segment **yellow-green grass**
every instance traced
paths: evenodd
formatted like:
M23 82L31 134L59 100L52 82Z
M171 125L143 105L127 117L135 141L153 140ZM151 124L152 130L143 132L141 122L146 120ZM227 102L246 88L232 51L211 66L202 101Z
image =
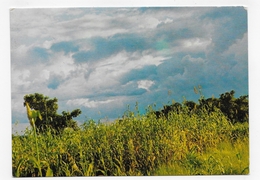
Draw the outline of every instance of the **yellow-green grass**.
M239 140L233 144L229 142L221 142L217 147L213 148L209 148L206 152L202 153L191 152L187 153L186 158L180 161L171 161L161 166L152 173L152 175L160 176L161 175L168 175L166 176L173 175L244 175L249 173L249 153L248 142L247 140L243 141Z
M33 160L37 155L34 136L32 131L28 130L24 136L13 135L12 142L12 154L13 176L40 176L40 171L45 176L75 176L118 175L122 176L129 175L177 175L212 174L216 175L223 174L248 174L249 170L249 166L248 123L232 125L224 115L220 111L210 113L203 110L197 114L193 114L188 111L183 111L179 113L173 112L169 113L167 117L157 118L154 114L149 112L145 115L134 114L133 112L129 112L125 118L108 124L96 123L93 121L88 121L83 125L79 131L65 131L62 135L56 136L49 132L37 135L39 154L39 162L37 165Z

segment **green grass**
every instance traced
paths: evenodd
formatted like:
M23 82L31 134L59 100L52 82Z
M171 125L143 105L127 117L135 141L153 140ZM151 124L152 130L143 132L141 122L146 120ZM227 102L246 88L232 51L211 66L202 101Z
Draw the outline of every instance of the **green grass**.
M172 161L168 163L163 165L153 172L152 174L157 176L164 175L230 175L249 174L249 155L248 142L245 141L243 142L240 141L233 144L229 142L223 142L218 145L217 148L208 149L205 153L197 153L193 151L189 152L183 160L179 161Z
M158 118L153 114L149 112L145 115L134 114L133 112L128 112L127 116L122 120L117 120L109 124L97 123L93 121L88 121L82 125L81 130L77 131L65 131L61 136L54 136L49 132L37 135L39 154L38 164L33 161L37 156L37 151L33 131L29 130L23 136L13 135L12 140L12 160L13 176L19 176L23 177L28 176L48 176L83 176L110 175L121 176L132 175L136 176L141 175L196 175L200 174L204 175L235 174L249 174L249 132L248 123L232 125L220 111L209 113L203 110L198 114L192 114L186 110L178 114L171 111L167 118L163 116Z

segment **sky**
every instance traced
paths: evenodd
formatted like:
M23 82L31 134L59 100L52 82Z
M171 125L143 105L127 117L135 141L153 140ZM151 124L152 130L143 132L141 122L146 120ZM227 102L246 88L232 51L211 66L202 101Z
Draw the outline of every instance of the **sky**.
M11 60L11 93L12 123L24 124L28 122L23 101L24 95L29 94L40 93L51 98L57 97L59 108L58 112L71 111L78 108L82 110L82 114L76 119L80 124L88 119L101 120L106 119L111 120L121 117L128 108L134 109L137 101L141 113L144 113L148 105L156 105L157 110L173 101L181 103L184 99L197 101L200 96L193 91L194 86L201 85L203 95L207 98L213 96L217 97L224 92L235 90L237 97L248 94L248 43L247 10L243 7L150 7L102 8L47 8L43 9L31 8L11 9L10 14Z

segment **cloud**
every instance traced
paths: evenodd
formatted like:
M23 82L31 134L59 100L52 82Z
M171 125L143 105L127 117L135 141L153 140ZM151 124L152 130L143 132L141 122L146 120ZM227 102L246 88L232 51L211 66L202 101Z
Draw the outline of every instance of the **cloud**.
M211 33L214 46L216 46L215 51L219 51L222 52L226 49L238 39L242 38L244 34L247 30L247 11L242 7L223 7L221 8L214 8L209 12L200 17L202 18L202 19L213 26L212 33Z
M179 44L182 49L182 51L185 51L190 53L191 52L201 52L206 51L206 48L212 43L212 39L205 38L201 38L195 37L197 38L193 38L181 40L180 39Z
M233 89L240 95L248 93L248 66L247 11L242 7L191 7L187 8L181 7L168 7L150 8L74 8L42 9L16 9L10 12L11 53L12 109L13 120L27 121L22 104L24 95L36 92L41 93L51 98L57 97L59 101L59 111L78 108L82 109L82 119L85 115L94 119L101 119L106 116L110 119L122 116L128 105L134 107L137 100L143 113L147 105L156 103L158 108L168 103L173 99L181 102L185 98L197 101L198 96L192 92L194 86L201 85L205 96L218 95L226 91Z
M104 89L112 88L112 89L120 87L121 82L121 78L132 71L136 70L141 69L146 66L153 65L157 66L163 62L163 57L157 56L159 57L154 57L145 53L130 53L123 51L121 52L101 61L97 62L91 64L91 73L87 76L86 83L90 85L91 85L92 92L93 91L97 92L102 91L104 91ZM122 84L124 84L128 82L128 81L124 83Z
M138 86L138 88L147 89L145 90L150 91L149 88L155 83L153 81L149 80L141 80L137 82Z
M121 35L123 34L119 34L108 38L102 38L98 37L92 38L89 40L92 47L93 47L91 50L87 51L81 51L73 55L73 57L77 63L84 62L93 61L101 59L112 55L124 50L125 51L129 52L142 51L149 48L149 41L144 39L143 37L135 35L136 34L127 34Z
M148 79L155 79L157 75L157 66L155 65L147 65L142 68L134 69L130 71L124 75L120 77L120 81L122 84L126 84L127 82L135 80Z
M83 106L89 108L95 108L102 104L107 104L111 102L113 102L113 100L97 101L92 101L86 98L86 99L81 98L79 99L68 100L66 104L70 105L79 106Z
M237 40L230 46L229 47L224 53L224 55L228 56L229 55L234 55L236 60L240 62L243 61L247 60L248 52L248 34L246 33L244 33L243 37L239 39L235 39Z

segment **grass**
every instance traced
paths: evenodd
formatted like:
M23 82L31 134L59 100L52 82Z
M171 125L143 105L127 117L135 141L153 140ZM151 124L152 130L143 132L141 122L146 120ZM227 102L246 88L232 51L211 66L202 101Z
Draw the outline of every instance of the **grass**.
M209 149L203 153L197 153L193 151L187 153L186 158L180 161L172 161L160 167L152 173L157 176L164 175L240 175L238 174L244 175L249 173L249 155L248 142L237 142L233 144L226 142L222 142L215 148Z
M84 123L79 131L65 131L62 135L56 136L52 135L51 131L37 136L39 152L39 160L38 164L33 161L37 155L37 151L33 131L27 130L24 136L13 135L12 140L12 160L13 176L25 177L30 176L94 176L103 175L119 176L162 175L208 175L231 174L249 174L249 132L248 123L243 123L231 124L226 117L219 111L209 113L203 109L199 114L192 114L185 110L179 113L173 112L169 113L167 117L163 116L159 118L149 111L144 115L128 111L124 119L118 120L108 124L100 123L96 123L90 120Z

